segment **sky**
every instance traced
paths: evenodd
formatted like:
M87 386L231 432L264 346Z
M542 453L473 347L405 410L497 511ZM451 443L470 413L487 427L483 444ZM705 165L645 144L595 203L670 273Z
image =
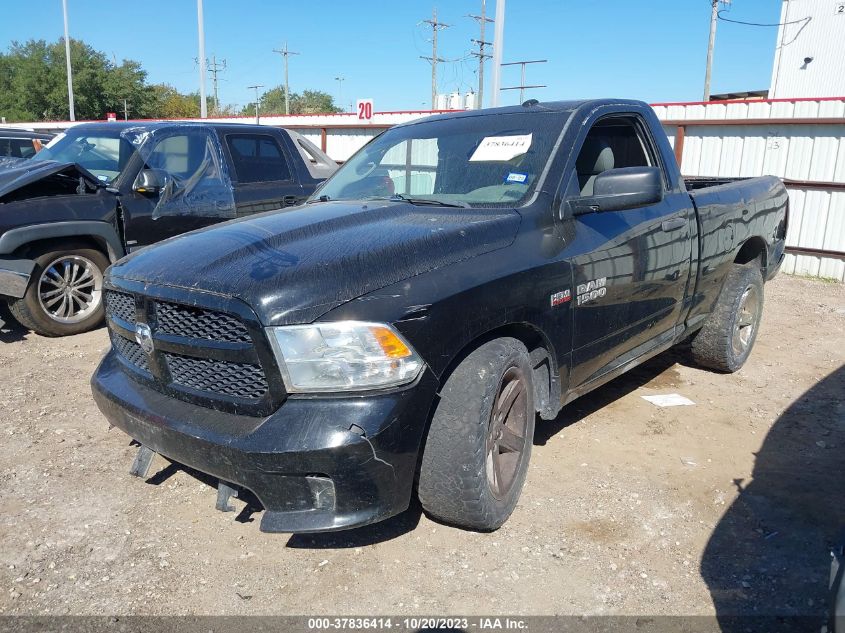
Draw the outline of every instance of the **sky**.
M242 106L255 98L249 85L262 84L269 88L284 82L282 56L273 52L287 41L289 49L301 54L289 58L289 80L292 93L307 89L327 91L347 109L358 98L373 98L375 111L428 109L431 97L431 66L419 56L431 56L431 27L424 23L436 6L438 20L451 26L438 31L438 55L448 60L437 67L439 92L466 91L476 88L478 64L470 38L479 38L478 22L466 16L480 12L481 0L307 1L299 0L204 0L206 57L226 61L226 69L219 74L220 103ZM546 88L527 91L525 96L545 100L602 97L634 98L654 102L702 100L711 0L509 0L506 6L503 62L547 58L547 63L527 66L526 84L547 84ZM141 62L151 83L168 83L185 92L199 90L196 0L145 0L141 2L107 2L103 0L68 0L70 34L119 61L125 58ZM718 22L711 91L715 93L765 89L769 86L777 29ZM58 40L63 34L61 0L0 0L0 49L6 50L11 42L32 39ZM778 23L781 0L733 0L725 17L746 22ZM519 66L503 68L502 87L520 83ZM519 90L503 92L499 104L518 103ZM489 105L490 61L485 68L485 105ZM487 0L487 13L493 18L496 0ZM492 23L484 39L492 42Z

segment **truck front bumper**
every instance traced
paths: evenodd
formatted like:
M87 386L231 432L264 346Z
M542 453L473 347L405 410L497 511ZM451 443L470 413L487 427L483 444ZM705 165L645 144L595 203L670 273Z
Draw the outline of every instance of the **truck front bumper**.
M92 390L97 405L112 425L117 426L138 442L169 459L253 492L265 508L259 529L266 532L318 532L345 529L379 521L404 511L410 503L420 445L438 382L428 368L413 385L401 390L383 394L329 397L289 397L276 412L264 418L220 412L171 398L128 377L113 351L109 351L92 378Z
M9 258L0 257L0 295L15 298L22 298L26 292L35 263L35 262L29 259Z

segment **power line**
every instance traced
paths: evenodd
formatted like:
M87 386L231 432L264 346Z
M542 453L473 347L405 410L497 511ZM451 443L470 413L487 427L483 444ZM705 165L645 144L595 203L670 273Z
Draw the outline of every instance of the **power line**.
M289 51L287 41L286 41L283 49L273 49L273 51L283 56L284 60L284 86L285 108L285 113L286 115L290 114L289 97L288 66L288 58L292 55L298 55L301 53Z
M440 29L448 28L450 25L440 22L438 22L436 8L433 8L433 15L431 20L424 20L423 22L430 25L433 33L432 42L432 53L431 57L423 56L419 57L430 61L432 69L431 100L431 107L433 111L436 107L437 83L437 66L438 62L443 62L447 61L437 56L437 34Z
M809 23L813 18L809 16L797 20L775 23L758 23L731 19L723 17L722 13L726 13L726 9L717 10L717 18L722 21L742 25L760 27L778 27L801 23Z
M530 60L502 63L501 66L521 65L521 80L520 85L512 87L504 87L500 90L514 90L519 89L520 91L519 103L524 103L524 90L530 88L544 88L548 86L544 85L527 85L525 82L525 73L526 65L540 63L545 63L549 60L544 59L540 60Z
M494 20L486 17L486 0L481 0L481 11L480 15L472 15L466 16L478 20L480 28L480 40L472 39L471 42L477 44L479 48L478 52L472 52L471 55L478 57L478 81L477 108L483 108L483 83L485 59L493 56L485 53L485 46L490 45L490 42L485 41L485 27L487 22L493 23Z

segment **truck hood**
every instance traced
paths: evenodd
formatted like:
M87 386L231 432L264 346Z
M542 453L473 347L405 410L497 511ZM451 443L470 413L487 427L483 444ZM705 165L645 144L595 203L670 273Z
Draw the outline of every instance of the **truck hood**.
M48 161L41 161L34 158L30 159L4 160L0 164L0 200L11 192L38 181L46 179L58 174L76 179L81 178L94 189L101 184L96 177L83 167L75 163Z
M416 206L402 202L335 202L309 204L287 212L272 212L179 236L137 252L111 267L111 276L145 283L199 290L236 298L253 307L264 326L310 322L342 303L424 272L505 247L513 242L522 217L513 209L468 209Z

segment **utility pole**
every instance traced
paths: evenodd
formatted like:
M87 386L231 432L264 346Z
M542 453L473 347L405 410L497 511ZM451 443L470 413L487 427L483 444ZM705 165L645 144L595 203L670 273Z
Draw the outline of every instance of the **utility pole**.
M206 70L205 43L204 32L203 0L197 0L198 37L199 41L199 53L198 57L200 86L200 114L203 119L207 118L206 88L205 90Z
M437 81L437 66L438 62L445 62L445 60L437 56L437 48L438 30L451 26L442 22L438 22L437 18L436 7L433 11L433 16L431 20L424 20L423 22L430 25L433 31L432 46L432 57L420 56L421 59L425 59L430 61L432 69L431 104L431 110L436 109Z
M124 121L128 120L128 103L127 99L123 99L124 106L123 111L124 109Z
M338 89L338 98L337 103L338 107L342 108L342 83L346 78L342 76L336 76L335 79L338 83L339 88Z
M485 47L491 43L485 40L485 27L487 22L493 23L494 20L486 17L486 0L481 0L481 15L472 15L466 16L478 20L480 27L480 39L477 40L473 39L471 41L479 46L479 51L470 53L479 58L478 79L478 93L477 108L483 108L483 83L485 59L492 56L485 53Z
M528 88L541 88L548 87L545 85L526 85L525 80L525 69L527 64L541 63L545 63L548 61L544 59L542 60L528 60L499 64L502 66L506 66L521 65L521 78L520 85L512 87L505 87L500 90L514 90L519 89L520 93L519 102L520 104L524 102L524 91Z
M498 105L500 88L501 65L503 60L504 40L505 4L506 0L496 0L495 24L495 28L493 48L493 72L491 106L494 107Z
M218 73L224 71L226 68L226 61L224 58L219 64L216 60L216 55L213 55L211 64L209 66L208 70L212 77L214 98L214 114L219 115L220 111L218 85Z
M66 58L67 80L69 107L69 111L70 121L75 121L75 113L73 87L69 32L68 21L67 0L62 0L63 7L64 33Z
M255 108L256 124L259 124L260 120L259 115L259 104L258 89L264 87L264 85L255 85L246 87L249 89L255 89Z
M290 55L298 55L301 53L289 51L286 40L283 50L273 49L273 51L282 55L284 59L284 86L285 108L285 113L286 115L290 114L289 97L288 68L288 59Z
M703 101L710 101L710 88L713 56L715 43L716 31L718 19L718 5L720 0L711 0L711 16L708 48L706 64L705 80Z

